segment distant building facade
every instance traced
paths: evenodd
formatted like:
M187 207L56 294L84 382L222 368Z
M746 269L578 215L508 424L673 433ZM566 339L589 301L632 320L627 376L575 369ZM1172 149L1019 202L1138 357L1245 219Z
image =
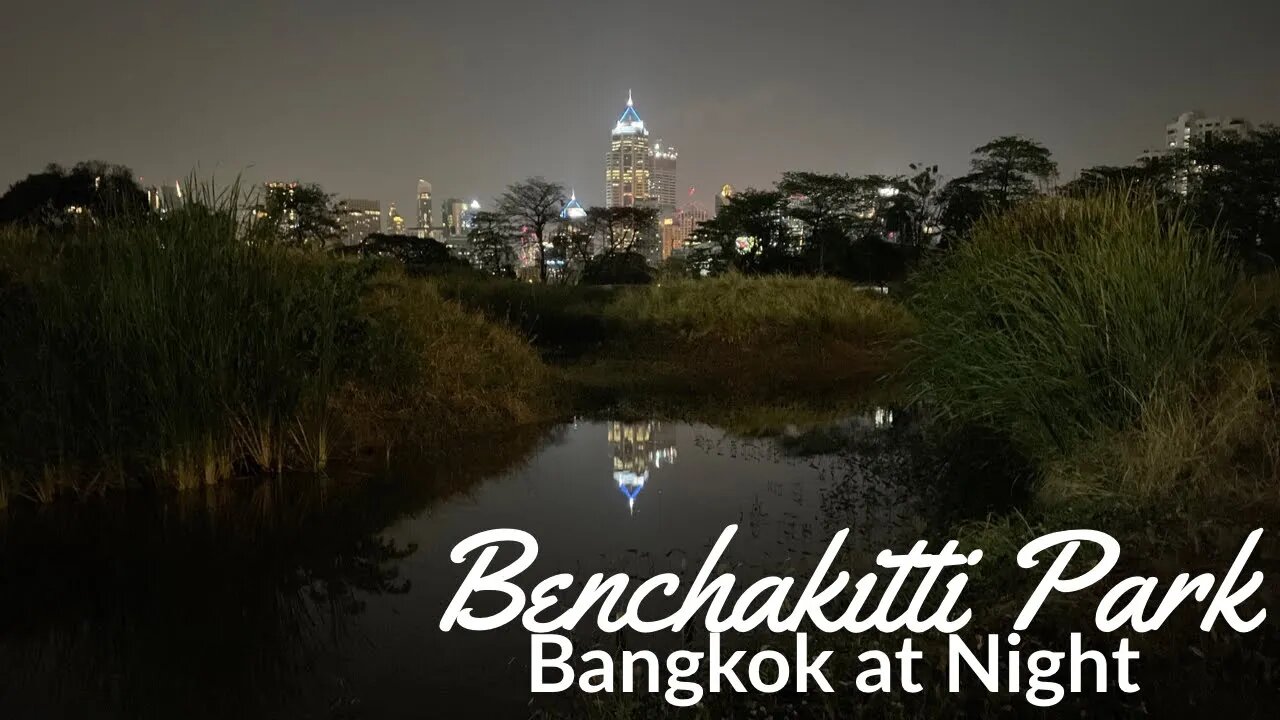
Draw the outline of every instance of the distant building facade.
M1235 117L1208 117L1197 111L1189 111L1181 114L1174 120L1166 125L1163 141L1159 147L1145 150L1139 159L1159 158L1171 152L1187 149L1197 144L1227 139L1241 139L1247 137L1253 130L1252 124L1246 119Z
M424 230L428 232L432 226L433 220L432 186L430 182L420 178L417 185L417 227L420 231Z
M448 198L442 206L441 211L441 223L446 237L460 237L466 235L465 221L468 210L468 203L456 198Z
M724 184L714 200L714 211L718 215L722 208L726 206L735 192L733 186L729 184Z
M674 255L678 255L685 251L687 244L700 223L707 221L711 216L705 207L697 203L690 203L674 213L664 216L661 222L661 254L663 261Z
M404 219L398 212L395 203L389 203L387 217L386 232L395 235L404 235L407 227Z
M381 209L380 202L376 200L354 199L346 199L340 205L341 211L338 219L341 227L340 242L345 245L355 245L363 241L368 235L382 232Z
M665 146L660 139L654 146L652 157L652 194L659 210L674 211L677 206L677 166L678 152L674 147Z

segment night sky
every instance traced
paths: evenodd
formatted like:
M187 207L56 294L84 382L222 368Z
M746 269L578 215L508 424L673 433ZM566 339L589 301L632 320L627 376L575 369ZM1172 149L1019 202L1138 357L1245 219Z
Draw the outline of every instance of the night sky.
M946 176L964 172L969 150L998 134L1019 133L1041 140L1055 153L1067 178L1086 165L1127 163L1161 139L1164 124L1185 109L1245 117L1257 123L1280 121L1280 3L1274 0L1195 2L884 1L581 2L246 0L189 1L8 2L0 17L0 189L50 163L95 159L127 164L150 185L196 173L221 180L303 179L346 197L394 201L412 224L412 199L419 176L434 183L436 197L491 198L510 182L536 173L575 187L583 204L603 202L603 154L630 87L650 133L679 148L680 185L708 205L719 184L766 187L785 169L896 174L912 161L938 162Z

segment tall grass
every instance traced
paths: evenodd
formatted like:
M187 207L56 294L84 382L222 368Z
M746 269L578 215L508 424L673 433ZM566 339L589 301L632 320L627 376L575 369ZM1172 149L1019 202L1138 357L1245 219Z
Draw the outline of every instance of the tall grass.
M732 274L713 279L683 280L632 289L619 295L608 311L614 320L694 342L708 341L730 344L786 339L793 342L838 340L868 344L894 343L912 331L913 321L900 305L839 280L827 278L773 277L753 278Z
M358 435L370 442L428 440L455 437L466 428L483 428L531 422L548 415L548 370L531 346L513 330L494 323L442 297L434 285L410 278L393 266L373 277L361 304L362 325L359 356L354 358L351 379L341 392L339 408Z
M22 476L23 493L45 501L63 490L117 486L132 478L185 488L215 483L238 470L324 469L332 451L333 433L342 425L334 400L359 381L372 351L382 363L396 364L385 344L370 346L380 320L367 301L372 265L287 250L272 242L272 231L242 211L243 199L235 186L220 194L206 189L184 208L164 216L130 217L53 236L12 229L0 230L0 333L8 345L0 360L0 453L8 472ZM501 388L466 386L469 378L425 374L412 384L413 392L443 400L432 407L457 414L432 418L435 423L463 422L468 404L485 404ZM453 326L414 332L395 350L416 359L432 355L432 347L449 341L445 334L480 319L469 316ZM525 363L531 354L514 339L505 346L449 355L455 364L503 370L505 359L494 353L511 352ZM458 306L445 306L433 295L417 314L400 318L404 323L465 314ZM397 401L417 402L402 388ZM457 339L469 343L475 332Z
M920 351L912 366L917 396L928 400L943 416L1007 433L1020 450L1036 461L1053 458L1134 424L1152 399L1180 391L1204 379L1223 352L1241 337L1246 320L1228 312L1236 274L1212 238L1195 232L1177 217L1163 216L1149 199L1120 192L1081 200L1057 198L1034 202L978 224L972 238L939 264L922 272L912 307L921 324L915 343Z

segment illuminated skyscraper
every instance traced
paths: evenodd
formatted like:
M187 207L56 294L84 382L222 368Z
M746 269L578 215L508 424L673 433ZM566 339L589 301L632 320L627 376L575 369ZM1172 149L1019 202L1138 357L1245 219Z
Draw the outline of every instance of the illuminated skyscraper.
M406 227L404 219L398 212L394 203L390 203L388 210L386 231L390 234L397 235L404 235Z
M724 184L715 198L714 203L715 214L719 214L720 210L728 204L730 199L735 192L734 188L728 184Z
M562 209L560 216L562 220L571 221L579 221L585 219L587 214L585 210L576 199L576 192L572 192L569 200Z
M683 250L699 224L710 219L710 213L700 203L692 202L662 220L662 256L664 260Z
M630 92L626 107L612 131L610 145L606 161L606 206L611 207L625 207L649 204L652 197L651 177L653 164L653 153L644 123L635 110Z
M445 229L445 235L451 237L460 237L465 235L464 221L468 208L468 203L456 198L449 198L442 207L442 224Z
M423 179L419 179L417 187L417 199L418 203L417 224L420 233L429 233L433 223L432 206L432 184Z
M671 211L675 210L677 201L677 163L678 153L674 147L664 146L660 139L654 146L653 153L652 178L652 194L659 208L663 210Z

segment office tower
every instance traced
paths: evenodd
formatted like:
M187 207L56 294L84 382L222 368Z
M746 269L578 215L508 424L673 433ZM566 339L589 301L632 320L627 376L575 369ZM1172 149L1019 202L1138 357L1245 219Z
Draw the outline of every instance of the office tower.
M661 209L669 211L675 211L677 200L677 165L678 151L673 147L663 145L662 141L658 140L653 147L652 182L652 194L657 205Z
M419 179L417 186L417 200L418 206L417 219L417 226L420 232L429 233L433 223L432 204L432 184L423 179Z
M610 146L606 159L606 206L611 207L624 207L649 204L651 199L651 178L653 155L647 131L643 122L635 110L630 92L626 106L611 134Z
M389 234L396 235L404 235L406 227L404 219L398 212L394 203L390 203L388 208L387 219L387 226L386 230Z

